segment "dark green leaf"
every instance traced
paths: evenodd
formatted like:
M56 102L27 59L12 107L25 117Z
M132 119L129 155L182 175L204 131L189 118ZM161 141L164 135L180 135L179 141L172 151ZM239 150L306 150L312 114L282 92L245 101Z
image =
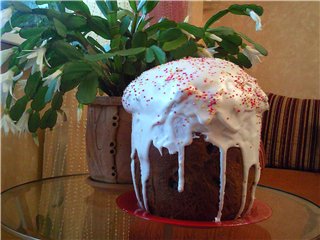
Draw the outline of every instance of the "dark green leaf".
M41 83L41 76L40 72L33 73L35 74L30 75L27 81L26 85L24 89L26 96L28 96L29 99L32 99L37 90Z
M65 38L67 34L67 29L65 25L58 20L59 19L54 18L53 20L55 28L57 32L61 37Z
M132 47L134 48L141 47L145 47L147 42L147 34L144 32L139 31L139 32L134 33L132 41Z
M28 128L31 133L32 133L36 132L39 127L40 123L40 117L39 112L35 111L34 111L30 114L28 122Z
M15 9L19 11L29 13L33 11L26 5L22 2L18 1L11 1L12 6L13 5Z
M239 51L239 50L238 46L231 42L225 39L223 39L222 42L219 42L219 45L225 49L228 53L233 54L233 55L238 53Z
M115 52L113 53L116 55L123 56L136 55L141 53L145 51L147 49L144 47L141 47L137 48L133 48L122 50Z
M183 22L182 23L178 23L178 27L185 30L186 31L198 38L203 38L204 36L204 30L202 28Z
M238 46L240 46L242 43L242 38L240 37L236 34L232 35L223 36L225 37L223 38L233 43Z
M108 13L108 9L107 5L105 1L97 0L96 0L96 4L100 10L102 14L106 17L107 17Z
M183 35L177 39L174 40L169 42L165 42L163 45L162 49L165 51L171 51L176 49L181 46L188 40L186 36L184 35Z
M27 96L23 96L23 97L17 100L15 104L14 104L10 110L10 114L9 112L10 118L14 121L18 121L21 117L25 110L26 106L28 102L29 101Z
M259 51L262 55L266 56L268 55L268 51L261 45L257 43L251 39L247 36L242 33L238 33L241 37L250 43L254 45L255 49Z
M174 59L178 59L189 56L194 56L194 55L197 51L197 46L195 42L190 40L183 45L175 50L171 52L174 58Z
M134 0L129 0L129 4L133 11L136 12L137 12L137 8L136 1Z
M153 25L152 25L146 29L146 32L151 32L161 30L163 30L176 27L177 25L174 21L166 20L159 22Z
M31 37L26 40L19 46L20 50L32 50L36 45L40 38L40 35L35 36ZM23 55L25 55L25 52L21 52L20 56Z
M128 28L131 22L131 18L129 16L125 16L122 20L120 24L120 34L123 35L127 30L128 32Z
M117 12L117 19L121 20L122 19L127 16L131 18L132 20L134 17L134 13L126 9L122 9L118 11Z
M115 53L103 53L103 54L87 55L85 55L85 59L89 60L90 61L98 61L107 59L112 57L115 56Z
M82 0L79 0L75 1L63 1L62 4L67 8L74 11L75 12L79 12L83 13L83 14L88 16L90 15L90 11L88 7L85 3L82 2Z
M96 47L102 51L105 52L105 48L104 50L103 46L100 45L95 39L90 36L88 36L87 39L91 45L95 46Z
M46 27L37 27L33 28L24 28L19 31L19 35L23 38L27 39L33 36L40 35L48 28Z
M86 62L84 61L80 61L76 62L70 62L64 65L63 72L61 79L61 84L60 89L63 93L69 91L79 85L80 81L89 73L93 71L92 66Z
M53 128L56 123L57 119L57 111L52 109L48 109L44 114L41 119L40 122L40 128L42 129L49 128Z
M133 63L128 61L127 60L124 64L123 70L124 68L124 73L131 76L136 76L137 72L137 71Z
M241 5L235 4L233 5L232 5L227 9L232 13L238 15L249 15L247 11L248 10L252 10L257 14L260 16L263 14L263 8L260 6L253 4L245 4Z
M77 91L76 96L80 104L89 104L93 102L95 100L98 86L99 86L99 82L97 76L95 72L90 72L86 77L86 78L81 81Z
M71 60L76 60L83 59L83 55L73 46L68 43L61 40L58 40L52 44L52 48L55 52L56 53L62 57Z
M69 15L66 21L67 22L64 22L68 29L73 30L81 29L81 28L85 27L87 23L86 19L82 16L74 15Z
M93 16L89 19L88 24L90 28L92 28L93 31L100 36L106 39L112 39L111 31L109 25L108 21L107 20L97 16Z
M146 56L145 54L146 62L149 63L150 63L154 61L155 60L155 56L153 50L151 48L147 48L146 51Z
M45 98L46 92L47 94L48 87L41 87L37 92L35 95L34 99L31 104L32 109L38 111L42 110L45 106L46 105Z
M63 101L63 93L61 92L56 92L56 93L53 98L51 104L52 109L57 110L59 110L61 108Z
M219 27L207 29L207 31L216 35L221 36L233 35L236 34L234 30L231 28L222 26L220 27Z
M252 67L252 64L250 60L242 53L238 53L238 59L242 66L246 67L244 68L248 68Z
M117 11L118 9L117 1L111 0L106 0L106 2L107 6L110 11Z
M230 11L227 9L220 11L208 19L209 20L205 23L204 28L205 30L209 28L212 24L227 14Z
M162 64L166 62L166 55L164 51L162 49L155 45L154 45L150 47L154 53L155 56L159 63Z
M165 30L161 32L160 33L158 40L158 41L163 42L169 42L175 40L179 38L183 35L181 30L177 28L171 28L166 30Z
M149 13L156 7L159 2L160 1L153 0L155 1L147 1L143 7L142 9L142 13L145 15Z

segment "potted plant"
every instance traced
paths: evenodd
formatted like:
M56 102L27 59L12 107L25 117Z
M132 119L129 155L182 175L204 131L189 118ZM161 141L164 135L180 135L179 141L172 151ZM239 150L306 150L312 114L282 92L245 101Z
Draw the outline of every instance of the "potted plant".
M214 23L228 13L251 17L256 23L256 31L261 29L260 17L263 13L263 8L254 4L234 5L215 14L201 28L185 22L178 23L162 17L155 25L150 23L152 10L157 7L158 1L129 1L131 10L123 9L118 6L116 1L95 1L104 17L92 15L87 5L81 1L35 1L39 7L31 9L22 2L15 1L2 2L1 19L1 34L12 31L26 39L20 46L1 51L1 64L8 62L8 71L1 74L1 87L3 111L1 121L1 127L4 132L30 132L36 141L38 129L54 128L59 114L64 115L62 105L65 93L75 89L80 112L84 105L89 105L88 116L87 147L90 175L97 180L112 182L127 182L132 180L129 173L131 121L130 116L126 114L121 106L121 96L127 85L144 71L166 62L190 56L197 57L214 57L229 60L243 68L250 68L262 55L266 56L267 52L263 47L243 34L228 27L212 27ZM103 46L94 38L88 34L92 32L109 41L108 46ZM23 95L17 99L14 94L17 88L23 85ZM22 73L31 70L28 80L21 80Z

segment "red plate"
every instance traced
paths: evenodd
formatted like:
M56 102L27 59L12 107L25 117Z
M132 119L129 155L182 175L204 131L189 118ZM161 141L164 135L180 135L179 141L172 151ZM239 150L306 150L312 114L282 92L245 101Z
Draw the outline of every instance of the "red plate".
M134 191L129 191L119 196L116 200L118 207L129 214L143 219L152 221L162 223L181 226L188 227L196 227L200 228L207 227L224 227L239 226L256 223L260 222L269 218L272 214L272 210L268 205L263 202L259 200L255 200L252 208L251 212L244 217L236 220L232 220L219 222L207 221L196 221L182 220L167 218L156 216L146 212L138 207L137 200Z

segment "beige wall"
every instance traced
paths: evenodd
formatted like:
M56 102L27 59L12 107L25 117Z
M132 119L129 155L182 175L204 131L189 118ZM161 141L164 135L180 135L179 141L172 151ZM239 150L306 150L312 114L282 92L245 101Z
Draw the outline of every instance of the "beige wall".
M269 56L263 59L262 64L259 64L248 71L252 75L257 78L260 85L266 91L293 97L304 98L315 98L320 99L320 72L319 68L320 38L319 26L320 16L320 2L261 2L255 1L254 3L263 6L265 11L262 17L263 30L259 32L255 32L254 23L250 18L244 16L228 15L221 19L215 26L230 26L237 30L246 34L264 46L269 52ZM204 22L214 13L229 6L234 3L246 3L244 2L204 2L204 14L203 18Z

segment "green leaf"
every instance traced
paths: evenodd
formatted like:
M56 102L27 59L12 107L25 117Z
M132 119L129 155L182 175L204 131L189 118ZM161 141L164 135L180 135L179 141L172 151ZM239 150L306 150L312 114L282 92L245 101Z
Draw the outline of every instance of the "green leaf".
M46 29L47 31L47 27L37 27L33 28L24 28L19 31L20 38L21 37L27 39L33 36L39 35L40 36Z
M118 9L117 1L111 0L106 0L106 2L107 6L110 11L117 11Z
M67 29L65 25L58 20L59 19L54 18L53 20L55 28L57 32L61 37L65 38L67 34Z
M26 95L29 99L32 99L37 90L41 83L41 76L40 72L33 73L35 74L30 75L27 81L26 85L24 89L24 91Z
M230 11L227 9L220 11L208 19L209 20L205 23L204 28L205 30L209 28L212 24L227 14Z
M129 4L133 11L136 12L137 12L137 8L136 1L134 0L129 0Z
M48 87L41 87L37 92L35 95L34 99L31 103L31 105L32 109L38 111L42 110L45 106L46 105L45 98L46 92L47 94Z
M232 5L227 9L232 13L238 15L249 15L247 11L248 9L253 11L260 16L263 14L263 8L260 6L253 4L245 4L241 5L236 4Z
M24 2L16 1L11 1L11 3L14 7L15 9L19 11L29 13L33 11L26 5L22 3Z
M66 8L74 11L75 12L79 12L83 13L83 14L88 16L90 15L90 11L88 7L85 3L82 2L82 0L79 0L75 1L62 1L62 3Z
M40 116L39 112L35 111L32 111L30 115L28 121L28 128L31 133L32 133L36 132L39 127L40 123Z
M69 15L65 22L64 23L68 29L73 30L77 30L82 28L86 26L87 22L87 21L83 16L73 15Z
M160 64L164 64L166 61L166 55L164 51L162 49L155 45L154 45L149 48L153 50L151 51L153 51L156 58Z
M28 102L29 101L27 96L23 96L23 97L17 100L15 104L14 104L10 110L10 114L9 112L10 118L14 121L18 121L21 117L25 110L26 106Z
M79 61L75 62L70 62L64 65L63 72L61 79L61 84L60 89L62 92L66 92L71 90L77 86L78 86L80 82L88 73L93 72L92 66L87 62L83 61Z
M176 49L181 46L188 40L186 36L184 35L183 35L177 39L174 40L169 42L165 42L163 45L162 49L165 51L171 51Z
M56 123L57 119L57 111L52 109L48 109L44 114L41 119L40 122L40 128L42 129L49 128L53 128Z
M238 46L240 46L242 43L242 38L236 34L232 35L223 36L225 37L223 38L233 43Z
M146 56L145 54L146 62L149 63L150 63L154 61L155 60L155 56L153 50L151 48L147 48L146 51Z
M252 64L250 60L242 53L238 53L237 58L238 56L238 59L242 66L246 67L244 68L248 68L252 67Z
M104 50L103 46L100 45L95 39L90 36L88 36L87 39L90 44L96 47L102 51L105 52L105 48Z
M147 43L147 34L144 32L138 31L140 32L135 32L133 36L132 43L132 47L134 48L141 47L145 47Z
M88 24L91 29L97 34L102 37L106 39L112 39L111 31L109 25L108 21L107 20L97 16L93 16L88 20Z
M158 40L160 42L169 42L179 38L183 35L181 30L177 28L171 28L166 30L165 30L161 32L160 33Z
M61 92L56 92L56 93L53 98L51 104L52 109L57 110L59 110L61 108L63 101L63 93Z
M138 12L140 12L144 6L146 4L147 0L140 0L138 3L138 7L137 8Z
M115 53L102 53L104 54L100 53L102 54L89 55L85 55L85 59L89 61L98 61L108 59L116 55Z
M221 43L220 41L218 44L225 49L228 53L233 54L233 55L238 53L239 51L239 50L238 46L231 42L225 39L223 39Z
M189 40L189 41L185 43L185 44L171 52L174 58L174 59L178 59L189 56L194 56L194 55L197 51L197 46L195 42Z
M227 27L221 26L219 27L207 29L207 31L216 35L221 36L233 35L237 33L233 30L234 29Z
M120 24L120 33L121 35L125 34L126 31L128 31L128 28L131 22L131 18L129 16L125 16L122 20Z
M100 10L103 15L107 18L108 14L108 8L106 3L105 2L105 1L98 0L94 1L96 2L96 4Z
M176 27L177 25L174 21L166 20L159 22L153 25L152 25L145 30L147 33L160 30L163 30Z
M204 30L202 28L183 22L182 23L178 23L178 27L185 30L186 31L198 38L203 38L204 36Z
M116 55L123 56L136 55L141 53L145 51L147 49L144 47L140 47L136 48L132 48L123 50L121 50L113 53Z
M76 98L78 99L79 103L84 104L89 104L93 102L95 100L97 92L97 89L99 85L99 82L97 76L95 72L90 72L86 77L86 78L81 81L76 94Z
M63 41L64 40L59 40L55 42L54 42L51 47L54 51L62 57L71 60L76 60L83 59L83 55L73 46L68 43Z
M144 5L142 9L142 13L145 15L149 13L158 5L159 1L153 0L155 1L147 1Z
M261 45L257 43L251 39L247 36L242 33L238 33L241 37L250 43L254 45L255 49L261 53L262 55L266 56L268 55L268 51Z
M124 68L124 73L131 76L136 76L137 72L137 71L133 63L128 61L127 60L124 64L123 70Z

